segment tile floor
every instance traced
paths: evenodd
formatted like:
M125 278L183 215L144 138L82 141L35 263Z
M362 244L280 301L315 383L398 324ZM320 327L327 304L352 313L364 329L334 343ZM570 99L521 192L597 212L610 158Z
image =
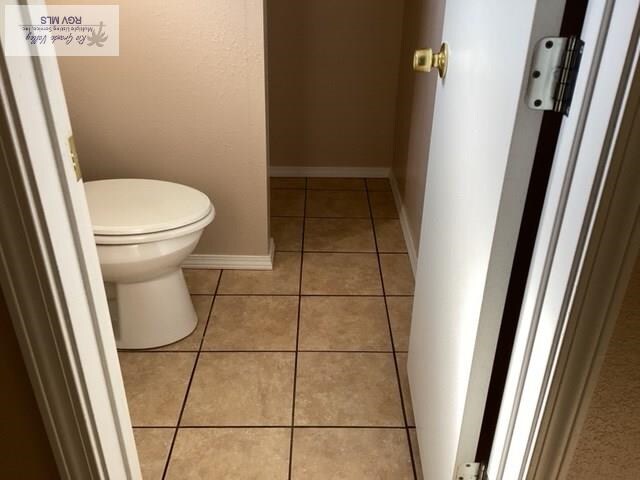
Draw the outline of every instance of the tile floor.
M273 271L185 270L185 275L200 322L192 335L174 344L150 351L120 351L124 381L145 479L393 479L422 478L406 372L406 364L413 278L395 206L387 179L273 178L272 183L272 231L277 249Z

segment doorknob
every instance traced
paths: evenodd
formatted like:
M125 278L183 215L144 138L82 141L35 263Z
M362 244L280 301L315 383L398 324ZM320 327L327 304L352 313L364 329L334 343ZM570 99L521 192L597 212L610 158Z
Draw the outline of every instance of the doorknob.
M433 49L420 49L415 51L413 61L413 69L418 72L430 72L432 68L438 68L440 78L444 78L447 72L448 52L448 45L443 42L438 53L433 53Z

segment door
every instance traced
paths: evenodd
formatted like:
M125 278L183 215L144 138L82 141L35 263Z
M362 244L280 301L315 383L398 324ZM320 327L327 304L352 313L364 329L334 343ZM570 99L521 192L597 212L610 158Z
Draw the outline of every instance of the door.
M64 371L65 379L58 384L45 386L46 397L41 403L62 477L74 478L117 478L140 479L140 471L106 298L82 179L78 168L70 121L56 57L50 44L33 45L38 55L5 55L4 45L0 60L1 98L3 107L12 106L10 114L15 143L20 145L20 173L16 173L16 183L25 185L30 201L22 214L37 222L42 221L40 234L47 246L47 281L53 285L54 306L63 322L51 326L56 346L47 345L45 339L31 349L43 357L45 350L59 356L49 369L42 368L45 384L58 368ZM47 15L46 6L34 0L30 9L21 10L21 20L28 25L38 24L40 17ZM4 14L4 6L16 3L0 0L0 8ZM66 422L57 421L66 414L73 419ZM44 319L38 319L40 328L45 330Z
M448 71L437 90L429 158L418 261L408 368L424 477L430 479L452 479L458 464L474 461L499 330L542 114L528 109L522 100L527 81L530 50L539 38L558 34L565 3L546 0L469 2L464 0L447 0L442 39L449 47Z

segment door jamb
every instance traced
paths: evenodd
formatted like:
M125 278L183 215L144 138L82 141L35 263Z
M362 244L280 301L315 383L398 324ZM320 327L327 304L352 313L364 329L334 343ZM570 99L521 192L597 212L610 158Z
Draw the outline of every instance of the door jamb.
M583 277L578 280L574 305L568 317L565 338L558 353L558 365L551 382L549 398L542 417L539 437L533 452L529 478L565 478L589 407L591 396L596 386L610 338L613 332L630 277L640 250L640 165L638 158L640 131L640 71L636 71L611 163L610 173L603 189L603 200L598 210L591 240L586 252Z
M105 298L95 298L92 287L98 265L86 265L80 233L91 235L90 225L79 224L70 184L77 181L69 153L59 142L61 133L52 113L55 101L64 99L49 97L50 87L57 93L61 86L55 57L6 57L0 47L0 206L0 283L59 472L62 479L141 479L140 470Z
M624 247L622 252L631 255L638 244L632 227L638 213L637 206L640 201L640 190L631 188L614 175L622 160L612 156L618 147L625 147L620 124L627 105L636 110L629 92L638 57L638 13L640 1L623 0L606 5L590 3L589 8L604 8L607 20L598 34L606 62L600 62L592 71L593 89L574 110L584 110L584 115L571 116L561 128L572 136L560 137L558 150L571 151L566 164L554 165L533 257L517 334L488 470L488 478L557 478L547 473L538 477L540 470L549 468L558 447L567 450L570 437L551 438L562 434L563 422L570 418L553 415L552 386L557 396L557 378L566 366L559 364L560 353L572 346L579 348L586 346L574 344L578 337L567 334L568 319L580 309L577 287L594 280L587 261L589 252L599 247L605 235L619 235L615 244ZM611 280L618 278L618 288L625 273L616 252L608 252L611 244L598 251L598 262L604 262ZM619 212L607 219L607 233L602 231L602 219L595 225L596 213L611 208L611 195L615 195L616 206L625 205L632 212L625 216ZM590 297L592 311L580 314L606 311L612 298L601 292ZM575 389L570 390L564 385L564 404L559 403L568 414L576 406ZM585 343L600 338L600 349L607 336L598 332L583 332ZM578 367L572 358L572 366L584 376L594 376L582 364ZM632 178L634 159L626 159L627 181ZM588 79L584 78L576 89L588 88ZM551 452L544 446L555 442L557 448ZM615 318L612 308L606 320Z

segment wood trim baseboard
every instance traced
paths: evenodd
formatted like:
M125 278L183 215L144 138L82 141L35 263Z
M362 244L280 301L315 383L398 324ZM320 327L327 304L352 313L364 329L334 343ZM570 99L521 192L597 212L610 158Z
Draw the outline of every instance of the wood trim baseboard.
M182 264L182 268L201 269L232 269L255 270L272 270L275 253L275 244L273 238L270 240L269 253L266 255L222 255L200 254L192 254Z
M400 194L398 184L395 176L391 173L389 177L391 188L398 212L401 226L410 261L413 273L415 278L416 273L418 253L414 242L410 226L409 225L408 216Z

